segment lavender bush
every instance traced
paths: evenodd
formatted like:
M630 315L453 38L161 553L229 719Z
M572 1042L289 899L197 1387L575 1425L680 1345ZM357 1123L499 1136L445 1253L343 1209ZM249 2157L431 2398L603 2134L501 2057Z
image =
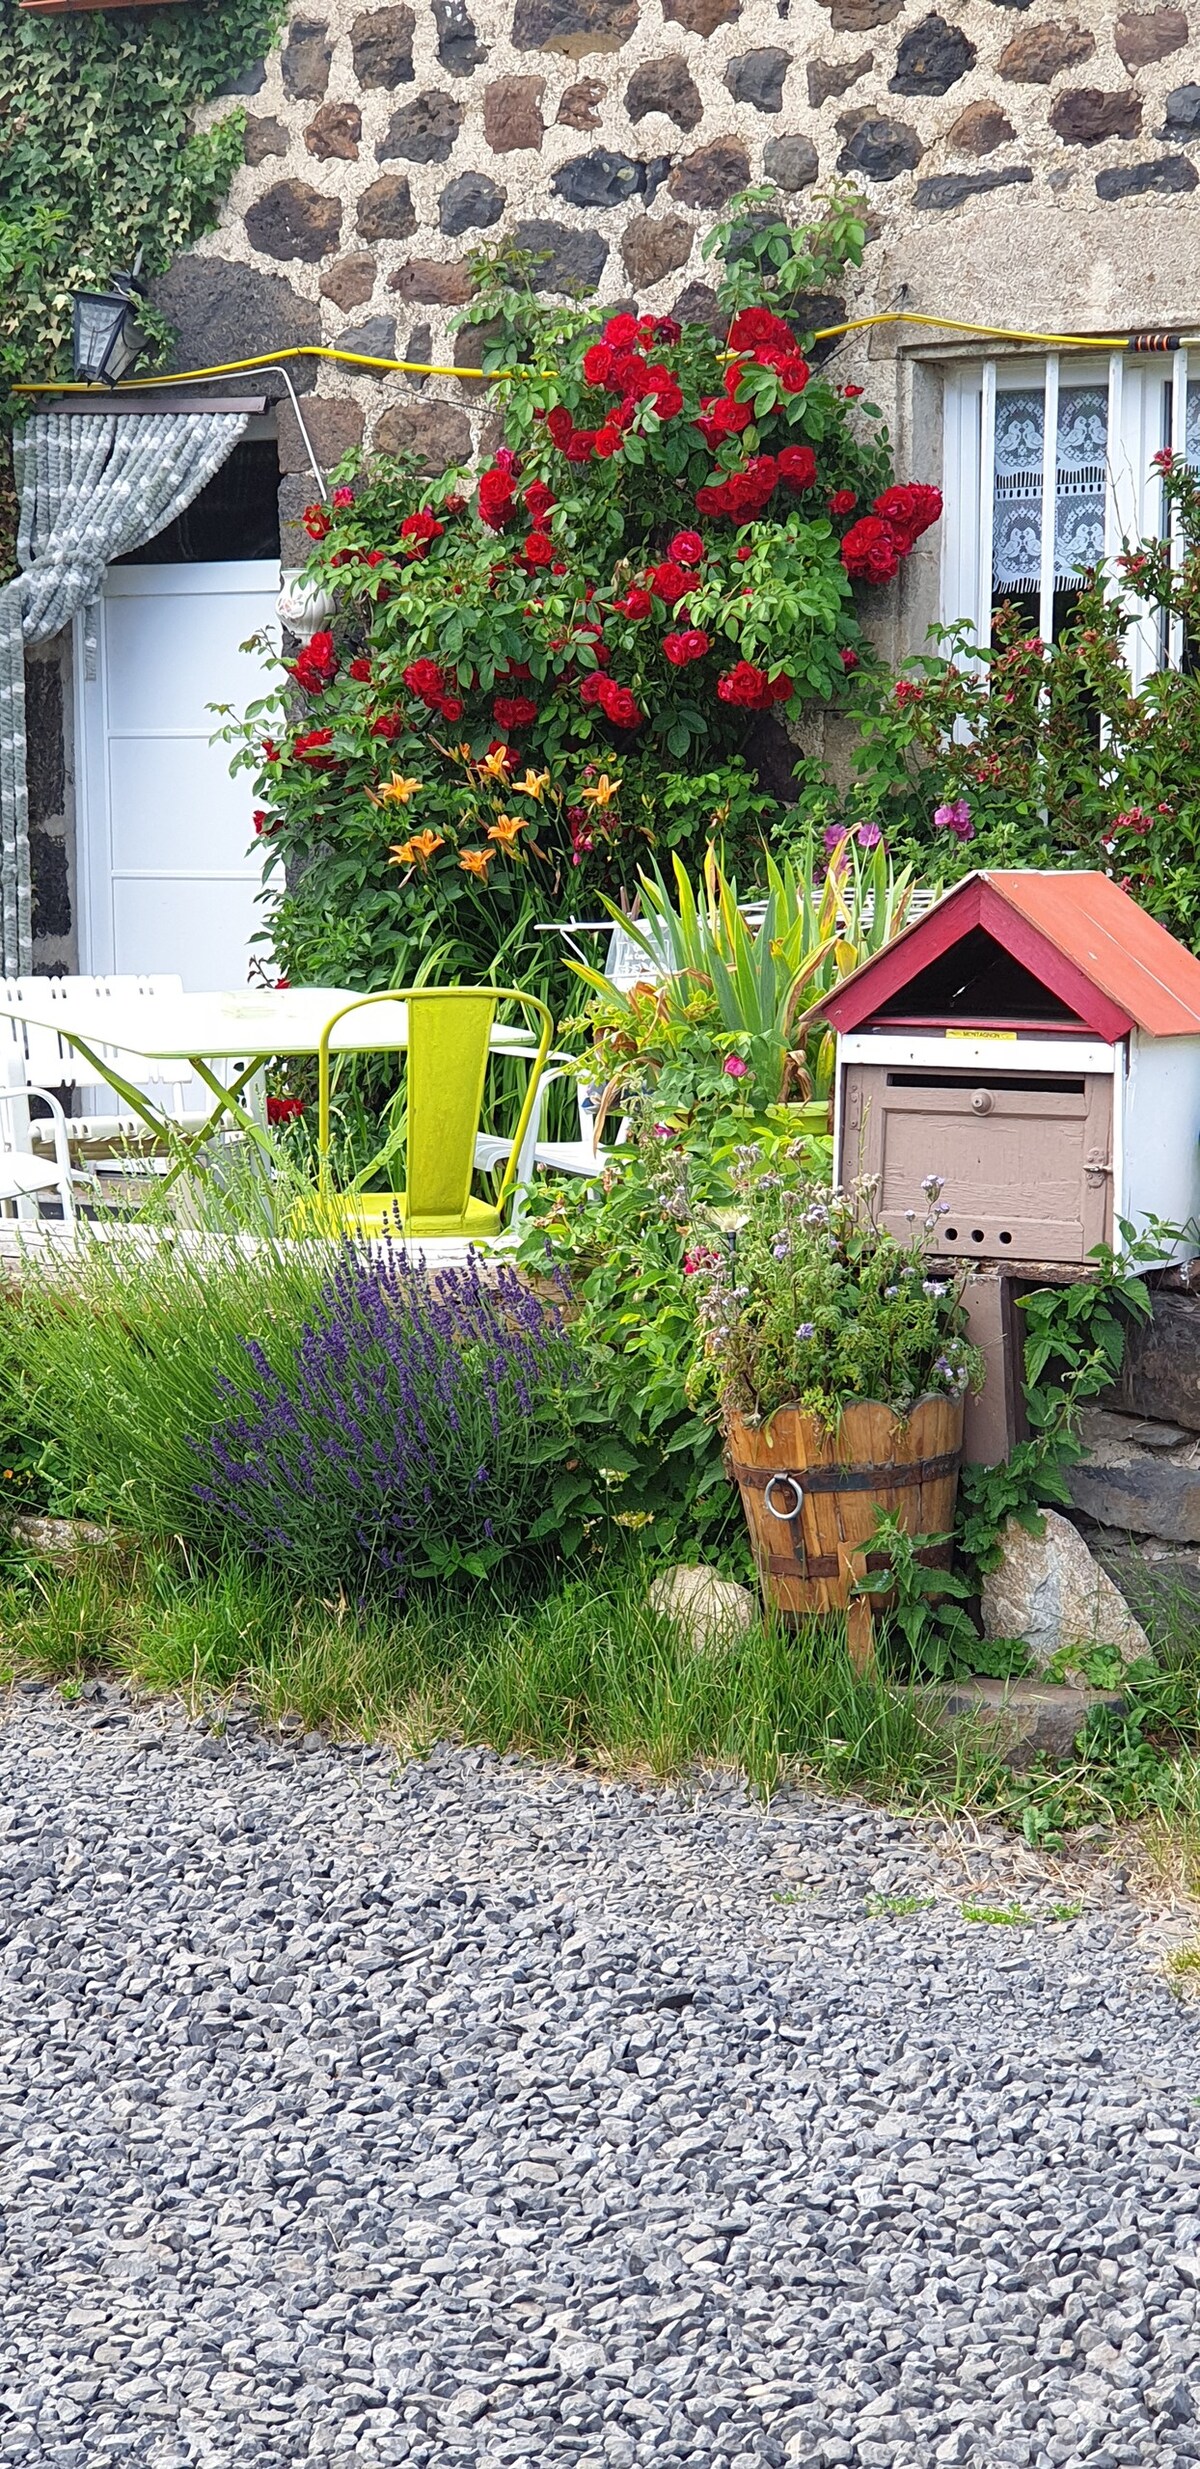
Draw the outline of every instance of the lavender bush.
M476 1264L440 1275L435 1285L398 1250L366 1256L347 1246L285 1360L246 1340L244 1373L217 1379L222 1418L195 1447L203 1471L196 1493L224 1534L311 1584L360 1594L450 1573L483 1576L510 1554L560 1530L553 1469L562 1467L570 1431L565 1392L581 1376L576 1350L557 1307L540 1299L507 1268L486 1285Z

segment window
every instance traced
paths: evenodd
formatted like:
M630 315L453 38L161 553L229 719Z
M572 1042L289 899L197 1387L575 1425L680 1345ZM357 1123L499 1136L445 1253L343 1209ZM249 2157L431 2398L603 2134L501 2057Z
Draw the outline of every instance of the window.
M1161 535L1164 522L1163 492L1152 457L1168 445L1200 465L1200 350L1140 358L1123 351L1110 354L1053 353L1039 359L1007 358L951 368L946 379L942 608L945 621L968 617L981 641L989 635L992 612L1001 600L1016 602L1045 640L1060 630L1079 589L1078 570L1119 553L1124 539ZM1150 612L1129 639L1135 683L1166 658L1178 661L1184 650L1173 627L1168 641Z

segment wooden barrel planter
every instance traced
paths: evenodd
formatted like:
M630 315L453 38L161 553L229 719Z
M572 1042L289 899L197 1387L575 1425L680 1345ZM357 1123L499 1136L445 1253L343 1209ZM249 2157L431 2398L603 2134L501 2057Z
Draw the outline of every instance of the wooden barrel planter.
M798 1409L782 1408L761 1425L751 1426L735 1414L727 1418L727 1464L741 1492L765 1605L790 1620L850 1609L851 1652L863 1664L871 1655L871 1601L851 1602L852 1588L862 1573L887 1567L886 1555L866 1550L880 1509L895 1516L908 1534L948 1534L952 1526L963 1440L964 1400L928 1395L918 1400L906 1420L883 1403L851 1403L832 1432ZM948 1544L928 1554L933 1563L948 1559Z

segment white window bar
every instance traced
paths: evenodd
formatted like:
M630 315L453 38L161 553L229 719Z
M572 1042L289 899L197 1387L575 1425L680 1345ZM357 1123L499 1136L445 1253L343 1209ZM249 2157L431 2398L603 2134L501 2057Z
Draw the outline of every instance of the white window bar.
M1043 401L1043 440L1041 518L1041 562L1040 566L1038 631L1044 643L1050 643L1054 630L1054 601L1056 574L1059 430L1059 355L1053 351L1046 359Z

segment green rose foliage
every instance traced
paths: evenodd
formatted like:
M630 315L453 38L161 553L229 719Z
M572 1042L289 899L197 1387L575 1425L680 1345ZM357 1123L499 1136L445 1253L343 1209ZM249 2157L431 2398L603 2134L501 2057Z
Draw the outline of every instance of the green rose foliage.
M777 812L758 780L765 733L791 768L783 722L812 705L841 704L864 648L851 579L866 570L844 538L869 515L871 544L895 565L940 506L934 491L894 489L888 521L871 511L891 479L880 416L810 364L787 309L786 271L813 262L797 235L786 267L753 276L758 302L737 308L727 349L700 323L546 309L512 286L497 328L495 275L484 274L472 317L488 327L505 443L479 478L458 471L429 483L396 460L348 458L326 504L306 512L315 551L304 574L332 614L281 673L278 690L227 731L255 779L278 904L273 939L290 975L377 983L425 969L448 975L517 967L530 925L632 890L651 852L699 853L714 834L733 858ZM844 260L862 235L831 207ZM731 245L739 294L750 280Z

